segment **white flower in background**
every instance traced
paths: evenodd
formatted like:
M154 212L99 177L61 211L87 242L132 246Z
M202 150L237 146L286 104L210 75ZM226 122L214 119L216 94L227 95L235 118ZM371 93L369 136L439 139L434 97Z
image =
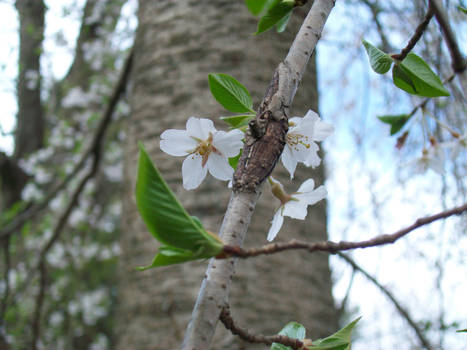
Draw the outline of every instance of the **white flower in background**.
M281 205L276 212L272 221L271 222L271 227L268 233L267 240L272 241L276 236L283 224L284 216L288 216L297 219L304 220L307 214L307 207L316 203L326 197L327 192L324 186L320 186L314 190L314 183L313 179L306 180L300 187L297 192L290 194L286 193L281 183L269 176L269 181L272 187L273 194L281 201Z
M450 149L450 153L452 158L455 159L461 152L466 150L467 148L467 133L463 135L461 135L457 134L453 135L455 139L452 141L445 142L440 144L440 146Z
M444 159L445 159L443 151L439 145L435 145L428 149L424 148L422 152L422 156L414 160L415 166L414 172L417 174L424 173L429 169L430 169L441 175L445 174L444 173Z
M208 119L200 118L190 117L186 124L186 130L179 130L171 129L164 131L161 135L160 147L162 151L174 156L187 156L184 161L182 167L183 187L188 190L198 187L205 177L208 171L213 176L218 179L226 181L231 179L233 175L233 169L228 162L228 158L236 156L239 152L243 145L242 139L244 134L238 129L227 132L216 130L212 121Z
M331 124L321 121L320 117L314 112L309 110L303 118L295 117L289 119L289 130L286 136L286 145L281 156L282 163L289 172L292 179L298 162L302 162L307 166L317 167L321 160L317 154L319 147L314 141L322 141L334 132L334 128Z

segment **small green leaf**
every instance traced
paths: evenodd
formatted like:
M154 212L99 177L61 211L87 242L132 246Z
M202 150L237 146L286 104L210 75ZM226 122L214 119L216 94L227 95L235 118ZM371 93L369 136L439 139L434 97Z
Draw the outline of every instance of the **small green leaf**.
M136 201L138 209L148 229L157 240L163 244L151 266L160 266L185 261L212 257L220 253L223 245L218 237L206 231L199 220L195 219L188 214L163 179L142 145L140 144L140 150L138 171L136 187Z
M292 11L290 11L287 15L277 22L276 26L276 30L278 33L282 33L285 30L290 19L292 14Z
M398 115L391 115L379 116L378 119L382 121L384 123L391 125L390 134L391 136L395 134L402 129L402 128L410 118L411 117L407 114L402 114Z
M271 4L266 13L260 20L258 24L257 32L255 34L257 35L262 33L273 27L275 25L285 17L289 15L293 11L294 5L294 0L274 0Z
M234 157L229 158L228 161L231 167L235 170L237 168L238 162L242 154L242 152L243 150L241 149L238 155Z
M390 56L368 42L364 40L361 40L365 48L369 58L370 64L372 68L376 73L380 74L384 74L388 72L393 62L393 60Z
M256 116L253 114L247 114L245 115L240 115L228 116L220 117L220 119L224 121L234 128L238 128L242 126L247 125L250 120Z
M425 61L414 53L409 53L403 61L393 67L393 80L395 85L408 93L420 96L429 97L449 96L449 93L443 85L440 79L431 69Z
M460 333L465 332L467 332L467 329L462 329L464 330L457 330L456 332Z
M405 91L411 94L417 95L418 91L416 86L409 73L400 65L396 64L393 68L392 73L393 81L396 86Z
M210 73L208 78L210 89L213 96L223 107L232 112L237 113L247 113L249 112L254 113L252 100L249 92L243 85L230 75L219 73Z
M137 267L136 270L142 271L147 269L175 264L196 260L201 258L196 254L190 251L176 248L177 247L167 246L162 245L164 246L159 247L158 252L150 265L142 267Z
M333 350L350 350L351 338L351 334L357 322L359 321L361 317L359 317L343 328L330 336L323 339L319 339L313 342L314 345L308 349Z
M271 0L245 0L246 5L249 11L255 16L257 16L266 9L271 2Z
M463 6L459 5L457 7L459 11L464 12L462 13L467 14L467 8L461 7Z
M285 325L283 329L277 334L281 335L286 336L290 338L302 340L304 339L306 334L306 330L304 326L296 322L289 322L289 323ZM291 348L278 343L273 343L270 348L270 350L291 350Z

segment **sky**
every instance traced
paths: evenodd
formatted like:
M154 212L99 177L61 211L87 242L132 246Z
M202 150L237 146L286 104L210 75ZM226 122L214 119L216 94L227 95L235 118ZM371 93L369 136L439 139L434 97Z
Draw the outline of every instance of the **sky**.
M323 73L319 77L321 96L321 117L338 125L336 132L324 145L328 153L326 161L330 170L326 185L329 193L329 235L334 241L367 239L379 233L390 233L413 223L417 218L455 205L455 195L447 196L448 202L441 202L439 196L447 179L443 179L431 172L418 176L411 175L409 161L394 152L394 138L389 138L387 127L376 120L375 116L390 112L394 114L408 109L410 100L402 94L397 95L398 103L387 105L386 91L393 88L369 69L364 50L354 32L345 29L352 25L344 14L348 9L338 1L318 49L318 71ZM464 299L467 292L467 279L458 277L458 264L462 259L461 252L467 251L467 241L459 236L454 220L448 220L415 232L399 243L386 247L354 251L353 256L357 261L380 279L383 284L395 292L418 319L423 319L427 312L435 313L445 306L447 320L461 320L467 328L467 304ZM365 336L352 349L366 349L371 343L374 349L397 346L399 350L410 349L412 344L399 344L393 332L411 333L387 299L361 276L357 274L353 280L353 286L350 296L350 308L359 308L354 316L363 315L359 333ZM0 104L3 108L0 125L4 133L13 131L16 108L14 79L16 75L18 18L11 2L0 2L0 19L2 26L0 33ZM75 15L64 19L62 15L62 5L73 1L47 0L47 24L43 70L49 77L60 78L65 74L73 54L73 42L78 32L79 16ZM337 257L331 257L335 284L334 293L338 301L343 299L351 279L351 269ZM445 296L440 306L434 301L432 290L438 281L435 264L448 256L448 266L441 280ZM338 42L353 42L358 56L350 65L333 63L333 59L340 56L342 48ZM0 151L12 153L12 137L0 135ZM334 86L342 74L344 68L351 82L346 86ZM365 146L360 150L354 141L356 135L366 138ZM361 36L368 40L377 40L362 27ZM373 336L374 328L371 321L377 316L379 324L378 333ZM403 38L391 37L394 44L404 43ZM458 335L454 335L447 343L455 345ZM449 251L454 241L459 250ZM426 236L435 237L432 241L425 241ZM76 4L81 7L85 0L79 0ZM384 334L383 329L391 329L390 333ZM56 43L59 35L61 44ZM404 180L400 184L401 173Z

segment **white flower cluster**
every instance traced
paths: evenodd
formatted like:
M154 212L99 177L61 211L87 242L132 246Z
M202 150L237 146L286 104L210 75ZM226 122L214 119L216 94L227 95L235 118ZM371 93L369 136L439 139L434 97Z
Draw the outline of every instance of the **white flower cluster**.
M174 156L185 156L182 167L183 187L188 190L197 188L206 176L208 172L216 178L225 181L231 181L234 170L229 163L229 159L238 155L243 145L244 133L236 128L228 132L216 130L212 121L208 119L190 117L186 124L186 130L168 129L161 134L160 148L164 152ZM304 117L294 117L289 120L289 130L286 136L286 145L281 157L281 161L290 174L292 180L298 163L302 163L306 166L317 167L321 160L318 155L319 148L316 142L322 141L334 131L333 125L323 122L315 112L309 110ZM275 214L268 236L268 240L273 240L281 228L284 216L303 220L306 216L308 205L314 204L326 196L326 191L323 185L314 190L314 181L310 179L304 182L297 192L290 195L285 193L283 187L277 180L270 178L273 194L281 201L281 205Z

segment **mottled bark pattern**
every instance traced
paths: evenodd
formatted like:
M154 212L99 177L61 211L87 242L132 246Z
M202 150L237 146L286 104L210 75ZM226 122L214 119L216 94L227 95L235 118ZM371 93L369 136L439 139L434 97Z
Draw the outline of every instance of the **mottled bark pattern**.
M255 37L256 20L247 11L242 1L197 1L141 0L139 11L140 26L137 34L131 99L132 115L127 126L127 142L125 158L125 186L121 246L122 250L119 295L120 300L117 315L117 349L164 349L179 348L207 266L207 262L196 262L139 272L134 267L149 264L157 249L157 245L140 218L135 206L134 193L138 149L137 142L142 141L167 182L191 215L199 217L206 228L214 232L218 232L230 195L225 182L220 182L209 175L198 189L186 192L181 185L181 166L183 158L175 158L161 152L159 148L160 133L169 128L184 129L187 118L193 116L213 118L219 128L228 129L217 118L228 113L210 96L207 80L208 72L220 72L232 75L250 89L256 104L261 100L278 64L284 57L295 33L292 29L280 36L272 31ZM330 274L327 254L308 255L302 251L239 261L230 296L231 312L239 326L247 327L254 333L273 334L289 321L294 320L304 323L313 338L329 334L337 329L337 317L332 298ZM326 204L322 202L308 210L311 214L305 222L287 220L277 239L283 240L293 238L316 240L326 239ZM266 243L266 234L275 209L279 204L265 185L245 241L246 247ZM293 105L302 107L292 115L303 115L309 107L316 110L316 75L313 67L306 76ZM227 332L220 323L211 349L265 349L264 345L247 344ZM287 188L294 192L304 180L312 176L319 186L323 181L323 169L316 171L302 169L296 173L294 184ZM288 177L281 165L273 173L287 182Z

